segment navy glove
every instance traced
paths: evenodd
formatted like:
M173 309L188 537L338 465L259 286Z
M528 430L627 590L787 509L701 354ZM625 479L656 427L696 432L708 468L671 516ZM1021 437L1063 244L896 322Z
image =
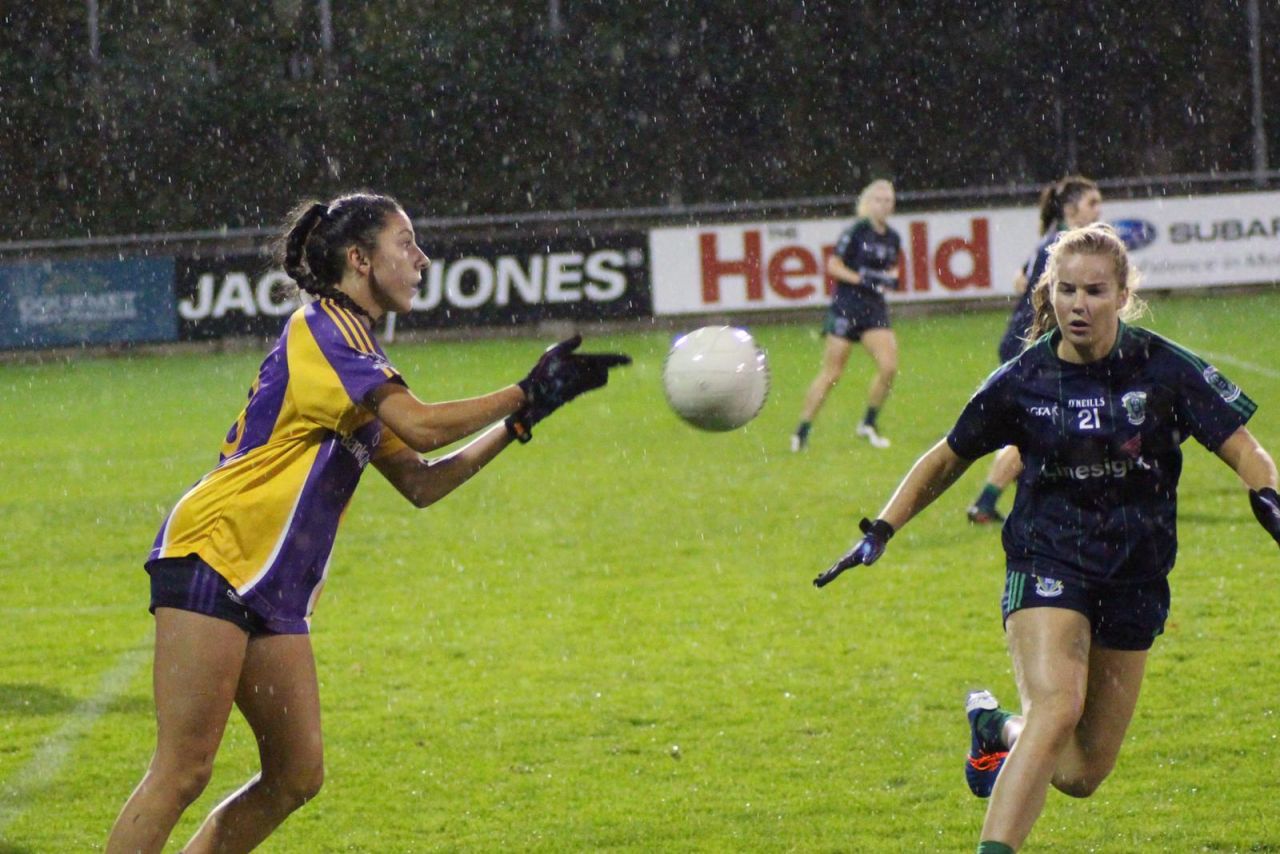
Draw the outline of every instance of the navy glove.
M899 286L898 278L888 272L862 267L858 271L862 284L870 286L881 292L885 290L897 290Z
M525 378L518 383L525 395L527 401L520 411L506 419L507 430L516 438L523 442L530 441L532 427L563 405L584 393L607 385L609 369L632 363L629 356L614 353L588 354L574 352L582 342L581 334L575 335L548 348Z
M893 527L882 519L878 519L873 522L864 517L859 524L864 535L855 546L839 560L814 580L814 586L820 588L831 582L848 568L859 565L872 565L884 552L888 541L895 533Z
M1260 490L1250 490L1250 503L1255 516L1264 529L1280 544L1280 499L1275 488L1265 487Z

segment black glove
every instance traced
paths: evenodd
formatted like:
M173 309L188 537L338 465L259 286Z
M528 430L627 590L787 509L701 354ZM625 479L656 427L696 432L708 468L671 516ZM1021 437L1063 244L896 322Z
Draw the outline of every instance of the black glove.
M899 286L899 281L897 277L887 272L864 267L857 270L862 284L875 288L877 291L892 290L897 290Z
M574 352L582 341L580 333L548 348L525 378L518 383L525 395L527 401L520 411L506 419L507 430L516 438L523 442L530 441L532 427L563 405L584 393L607 385L609 369L632 363L629 356L615 353L589 354Z
M1249 490L1250 502L1254 515L1265 530L1280 544L1280 499L1275 488L1265 487L1260 490Z
M872 565L884 552L888 541L895 533L893 527L882 519L878 519L873 522L863 517L859 525L863 535L857 544L839 560L814 580L814 586L820 588L831 582L848 568L859 565Z

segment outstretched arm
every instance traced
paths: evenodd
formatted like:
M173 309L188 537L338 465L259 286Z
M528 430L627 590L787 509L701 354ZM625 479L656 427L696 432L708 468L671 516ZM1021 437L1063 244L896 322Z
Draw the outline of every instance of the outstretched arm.
M374 466L407 499L417 507L423 508L443 498L477 473L513 441L511 433L504 424L498 423L464 446L444 456L434 459L423 459L414 450L404 449L373 461Z
M898 487L878 518L873 522L864 518L859 525L864 536L843 556L814 580L815 587L824 587L850 567L873 564L883 553L888 541L896 531L950 487L964 472L972 462L957 455L944 438L918 460Z
M1238 429L1219 446L1216 453L1223 461L1235 471L1250 490L1260 490L1267 487L1277 488L1277 468L1272 458L1243 425Z
M1276 542L1280 545L1280 497L1277 493L1277 471L1274 461L1242 425L1217 450L1217 455L1236 472L1248 488L1251 508L1258 521Z
M448 445L516 412L527 401L524 392L515 384L483 396L439 403L425 403L402 385L387 382L369 394L366 403L380 420L416 452L426 453Z
M897 531L942 494L963 475L972 461L963 459L953 451L944 438L917 460L880 513L880 517Z
M586 392L606 386L610 369L630 364L631 358L622 353L575 353L582 341L581 334L577 334L546 349L528 375L518 383L480 397L437 403L424 403L398 383L385 383L369 394L365 403L387 427L415 451L426 453L473 434L499 419L507 418L507 427L524 441L529 441L531 427L568 402Z

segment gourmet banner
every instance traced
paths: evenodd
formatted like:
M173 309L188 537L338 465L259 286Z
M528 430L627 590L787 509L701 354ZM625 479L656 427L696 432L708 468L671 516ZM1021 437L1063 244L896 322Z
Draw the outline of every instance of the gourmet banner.
M140 258L120 260L49 261L0 265L0 348L16 349L170 341L176 336L172 290L174 267L172 258Z

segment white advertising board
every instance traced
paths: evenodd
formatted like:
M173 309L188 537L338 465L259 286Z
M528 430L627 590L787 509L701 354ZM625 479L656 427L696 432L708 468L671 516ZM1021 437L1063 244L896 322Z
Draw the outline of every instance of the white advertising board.
M802 308L826 305L834 285L823 272L840 232L850 224L851 218L745 223L655 229L649 233L654 313L660 315ZM1122 232L1147 288L1181 288L1280 281L1280 193L1248 193L1171 199L1104 202L1104 217ZM886 295L893 302L1011 297L1014 279L1038 241L1037 212L1033 206L916 213L891 217L889 224L899 232L903 243L899 271L902 290Z

